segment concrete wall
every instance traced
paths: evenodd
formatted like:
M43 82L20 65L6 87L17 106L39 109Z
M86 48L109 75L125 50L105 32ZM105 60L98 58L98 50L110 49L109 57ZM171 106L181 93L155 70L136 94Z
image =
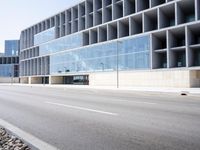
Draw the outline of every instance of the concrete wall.
M33 77L30 79L30 83L28 84L42 84L42 77Z
M200 87L200 73L196 71L182 70L158 70L154 71L145 71L125 72L120 72L119 75L119 86L124 87L174 87L183 88L196 87ZM111 72L113 73L91 73L89 77L91 86L116 86L117 81L117 77L116 72Z
M49 79L49 84L63 84L63 77L55 77L51 76Z
M191 87L200 87L200 71L190 71L190 81Z
M5 77L0 77L0 83L19 83L19 78L15 78Z
M171 70L165 69L167 70L162 70L130 71L120 71L119 74L119 86L122 87L162 87L181 88L200 87L200 70L195 70L177 69ZM115 72L102 72L98 73L93 73L89 74L89 85L92 86L117 86L117 73ZM42 84L42 77L23 77L25 78L21 78L21 83L26 84ZM49 84L63 84L63 77L61 76L50 76L49 80ZM0 78L1 83L10 83L10 78L4 79ZM15 83L17 82L15 79Z
M28 84L29 80L28 77L22 77L24 78L20 78L20 83L24 84Z

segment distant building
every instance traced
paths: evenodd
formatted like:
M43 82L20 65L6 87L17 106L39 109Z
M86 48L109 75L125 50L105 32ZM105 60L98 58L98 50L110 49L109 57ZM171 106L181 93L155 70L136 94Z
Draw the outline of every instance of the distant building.
M19 82L19 49L19 40L6 40L5 43L5 53L0 53L0 83L10 83L10 82L14 83Z
M2 56L4 57L0 57L0 77L18 77L19 75L19 57L17 56L10 57Z
M19 46L19 40L6 40L5 43L5 56L18 56L20 47Z

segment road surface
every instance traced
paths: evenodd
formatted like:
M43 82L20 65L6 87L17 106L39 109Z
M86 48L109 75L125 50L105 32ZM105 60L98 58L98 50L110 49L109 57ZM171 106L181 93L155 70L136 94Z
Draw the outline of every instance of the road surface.
M178 94L149 93L113 90L82 89L78 88L60 88L40 87L12 86L0 85L0 118L47 143L48 143L61 150L200 150L200 97L196 96L181 96Z

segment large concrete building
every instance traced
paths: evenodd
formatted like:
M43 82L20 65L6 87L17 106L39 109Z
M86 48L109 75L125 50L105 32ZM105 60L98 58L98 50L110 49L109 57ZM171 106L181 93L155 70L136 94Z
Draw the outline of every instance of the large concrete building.
M29 27L21 32L20 43L21 50L20 55L20 77L22 83L37 84L43 83L56 84L88 84L92 86L140 86L173 87L200 87L200 0L86 0L55 15Z

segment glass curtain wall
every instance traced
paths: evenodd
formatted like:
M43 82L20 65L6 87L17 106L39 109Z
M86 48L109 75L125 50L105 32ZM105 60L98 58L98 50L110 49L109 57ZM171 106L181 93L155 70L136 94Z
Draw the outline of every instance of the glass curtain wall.
M117 66L117 56L119 61L119 70L125 70L146 69L150 68L149 62L150 46L150 35L146 35L140 37L127 39L125 40L119 40L122 42L116 42L116 41L98 45L90 46L87 47L55 54L50 56L50 71L51 75L60 74L72 73L81 72L87 72L110 71L115 71Z
M18 75L18 65L8 64L3 64L1 65L0 66L0 77L17 77Z
M55 39L55 27L52 28L42 32L35 35L34 36L34 45L38 45L52 40Z
M82 35L80 32L79 34L75 34L61 38L58 39L41 45L40 46L39 45L40 55L47 55L58 52L70 49L81 47L83 45L82 42Z

